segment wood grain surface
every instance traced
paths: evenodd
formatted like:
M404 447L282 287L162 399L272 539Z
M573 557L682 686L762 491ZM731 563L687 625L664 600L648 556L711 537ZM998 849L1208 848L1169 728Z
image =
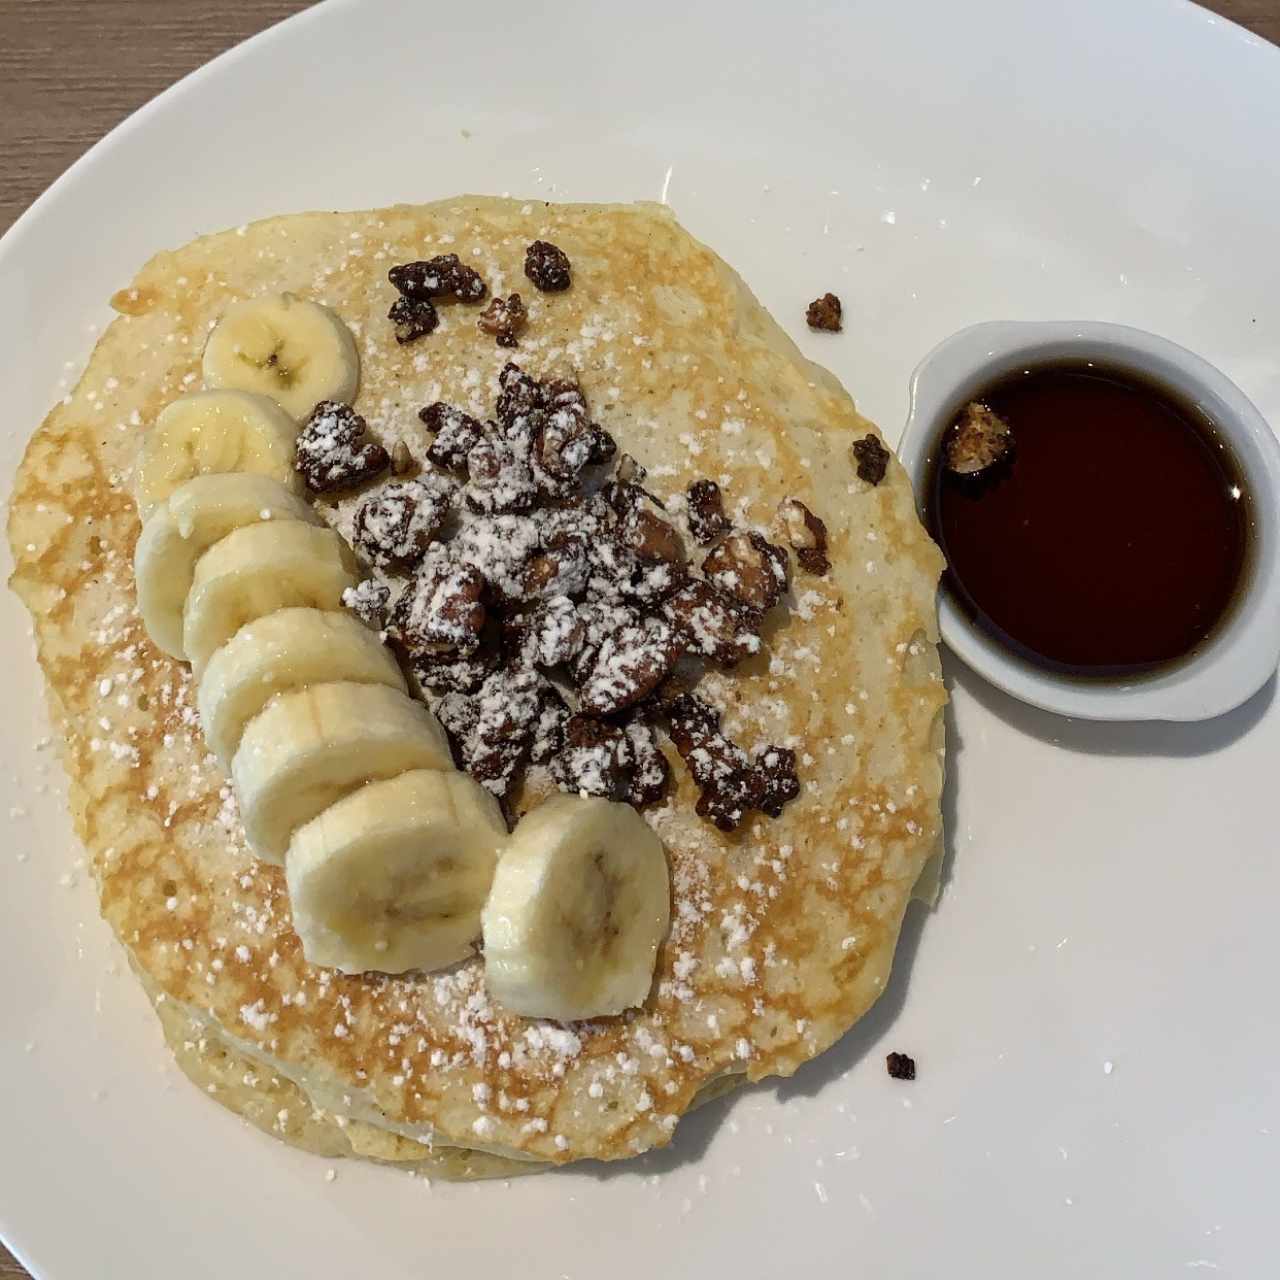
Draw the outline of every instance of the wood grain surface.
M309 0L0 0L0 221L1 234L55 178L109 130L166 87L231 46L310 5ZM1208 0L1207 7L1280 44L1280 0ZM0 1244L0 1280L29 1275Z

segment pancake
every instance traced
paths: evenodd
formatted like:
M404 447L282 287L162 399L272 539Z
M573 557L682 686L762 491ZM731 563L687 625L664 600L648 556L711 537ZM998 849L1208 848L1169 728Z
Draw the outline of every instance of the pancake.
M102 337L78 386L34 434L17 478L8 521L16 589L32 613L78 832L89 852L103 911L158 1005L183 1070L209 1084L215 1063L183 1047L192 1037L171 1021L194 1019L240 1085L214 1095L261 1127L308 1149L404 1163L448 1156L439 1176L505 1176L511 1167L625 1158L669 1142L681 1117L709 1090L790 1073L834 1043L883 991L907 902L941 841L942 705L934 600L942 559L918 523L907 478L894 459L879 485L858 478L849 446L873 430L833 376L806 360L730 269L659 206L554 205L466 196L429 205L272 218L157 255L112 301L120 315ZM648 488L669 500L700 476L718 480L736 524L768 530L783 499L796 497L827 523L832 570L822 577L796 572L785 606L769 616L765 653L730 672L708 671L698 690L725 711L725 730L742 743L792 743L800 759L801 794L773 821L762 816L727 835L694 814L697 790L673 752L673 793L645 816L666 846L673 888L672 924L647 1001L625 1015L568 1026L514 1016L489 1000L478 957L441 973L349 976L307 965L292 929L283 872L250 856L227 778L202 740L189 670L150 645L137 614L131 565L139 524L129 488L141 437L168 401L200 386L200 355L210 329L233 300L284 289L331 305L356 333L362 366L357 408L387 448L402 440L420 457L425 441L415 411L436 399L485 415L502 365L513 355L535 377L573 368L597 420L649 470ZM459 252L499 294L523 288L531 318L516 353L477 333L473 311L443 306L437 332L400 347L387 320L389 265L446 251ZM526 245L539 237L563 247L574 264L574 287L552 295L530 290L521 272ZM271 1115L310 1109L326 1118L280 1129ZM318 508L348 537L351 502ZM517 812L537 803L546 787L535 779L516 798Z

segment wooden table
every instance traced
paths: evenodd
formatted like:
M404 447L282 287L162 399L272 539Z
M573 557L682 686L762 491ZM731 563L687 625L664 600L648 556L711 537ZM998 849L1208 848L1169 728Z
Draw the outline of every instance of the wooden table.
M162 89L232 45L302 9L308 0L0 0L0 219L1 234L55 178L100 137ZM1207 7L1280 44L1280 0L1207 0ZM0 1244L0 1279L28 1275Z

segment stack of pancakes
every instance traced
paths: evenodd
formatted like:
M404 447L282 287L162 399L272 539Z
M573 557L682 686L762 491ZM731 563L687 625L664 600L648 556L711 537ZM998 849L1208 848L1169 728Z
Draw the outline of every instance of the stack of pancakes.
M884 989L906 904L940 842L943 689L936 650L934 594L942 560L917 521L908 481L895 460L880 484L859 479L849 445L872 430L832 375L806 361L733 272L657 206L555 205L465 196L431 205L276 217L157 255L112 302L121 314L102 338L78 387L36 431L17 478L8 527L16 568L12 582L32 613L79 833L89 850L103 910L153 1000L180 1066L216 1099L276 1136L317 1152L420 1164L446 1177L496 1177L575 1159L621 1159L667 1143L686 1110L738 1081L787 1074L834 1043ZM349 976L307 965L292 929L282 870L257 862L246 848L227 778L203 743L189 670L150 645L137 614L131 564L139 526L130 485L141 436L167 402L199 386L201 352L210 328L234 299L287 290L331 305L355 331L362 364L357 408L388 450L403 439L420 459L427 443L416 410L439 399L483 415L510 357L536 376L571 370L620 449L640 460L659 499L681 494L694 478L716 479L736 524L769 530L784 499L798 498L828 525L832 570L822 577L796 573L785 607L770 615L764 653L730 672L707 671L699 691L725 712L725 730L736 742L792 744L800 757L801 795L774 821L759 815L728 835L694 814L697 791L674 751L672 795L646 815L667 849L673 889L672 925L647 1002L623 1016L568 1026L513 1016L488 999L479 957L441 973ZM390 265L455 251L500 294L523 288L531 317L515 353L479 333L471 310L444 308L437 332L401 347L387 319ZM573 288L550 296L529 289L521 272L526 246L536 238L557 243L574 262ZM349 538L350 501L321 510ZM514 796L516 815L539 803L534 783Z

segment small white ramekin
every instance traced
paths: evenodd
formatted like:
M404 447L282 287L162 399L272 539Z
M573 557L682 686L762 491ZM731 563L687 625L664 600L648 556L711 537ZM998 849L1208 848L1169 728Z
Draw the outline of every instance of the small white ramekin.
M964 403L1001 376L1020 368L1063 361L1090 361L1145 376L1205 413L1233 452L1246 479L1254 521L1251 550L1239 598L1223 623L1191 656L1150 675L1125 679L1086 679L1055 674L1021 659L969 619L943 586L939 604L941 634L948 647L979 673L1012 696L1046 710L1082 719L1192 721L1211 718L1235 708L1263 686L1280 664L1280 442L1250 400L1225 375L1189 350L1139 329L1099 322L997 322L975 325L948 338L923 359L912 376L910 411L898 451L922 507L934 449L947 423Z

